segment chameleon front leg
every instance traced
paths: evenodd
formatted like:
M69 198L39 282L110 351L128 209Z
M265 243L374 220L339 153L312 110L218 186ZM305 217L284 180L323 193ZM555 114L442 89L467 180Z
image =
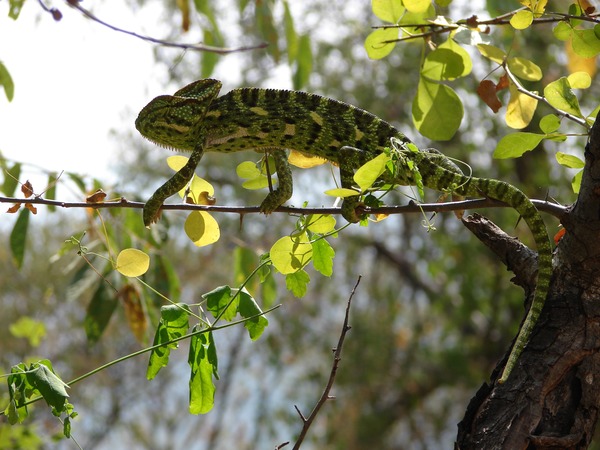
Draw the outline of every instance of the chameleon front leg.
M143 210L143 220L146 228L157 221L160 215L160 209L165 200L185 187L189 183L193 176L196 168L201 159L204 152L203 145L199 144L194 150L185 166L183 167L166 182L161 187L160 186L146 203Z
M278 178L277 188L271 191L263 201L260 207L260 211L265 214L269 214L272 212L291 198L293 191L293 182L291 169L287 157L286 151L282 149L275 149L269 152L273 156Z
M360 149L354 147L344 146L339 151L340 156L338 160L340 171L341 187L351 189L354 184L354 170L367 161L363 161L366 152ZM342 215L349 223L356 223L361 220L361 216L357 214L356 210L360 205L360 195L345 197L342 204Z

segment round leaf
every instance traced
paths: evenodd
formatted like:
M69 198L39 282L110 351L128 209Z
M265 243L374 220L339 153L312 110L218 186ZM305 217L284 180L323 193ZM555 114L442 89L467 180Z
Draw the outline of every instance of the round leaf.
M217 241L220 237L220 230L217 222L210 214L205 211L193 211L188 217L184 225L184 229L187 235L196 246L200 247L209 245Z
M121 251L117 257L116 264L116 270L123 275L129 277L137 277L143 275L149 268L150 259L147 254L140 250L132 248L128 248Z
M287 236L281 238L271 247L270 254L271 260L276 269L283 274L288 274L296 272L303 268L310 260L312 256L312 247L305 232L301 234L293 237Z
M368 57L375 60L384 58L394 49L396 42L385 43L383 42L398 39L399 32L399 28L385 28L383 29L378 29L369 34L366 39L364 44Z

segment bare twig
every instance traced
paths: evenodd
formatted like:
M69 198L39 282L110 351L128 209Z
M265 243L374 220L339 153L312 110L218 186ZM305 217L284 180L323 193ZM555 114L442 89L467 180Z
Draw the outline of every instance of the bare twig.
M110 24L102 20L86 9L79 5L80 0L65 0L69 5L79 11L88 18L114 31L126 34L148 42L168 47L172 47L187 50L201 51L210 52L218 54L225 54L265 48L268 44L262 43L257 45L229 48L218 47L197 43L178 43L154 38L123 29Z
M400 214L430 212L449 212L470 209L470 210L494 207L512 207L508 204L492 199L476 199L459 201L434 203L416 203L411 201L408 205L398 206L386 206L375 208L364 208L364 212L370 214ZM90 208L94 209L117 208L128 208L141 209L145 206L143 202L135 202L122 198L117 201L110 201L98 203L76 202L68 202L45 199L40 197L28 198L0 197L0 203L14 204L21 203L40 204L64 208ZM201 205L187 204L166 204L161 207L162 210L205 211L210 212L245 214L255 214L261 212L259 206L252 206L248 207L234 206ZM297 207L281 206L274 211L291 214L341 214L341 207ZM540 210L561 219L567 211L567 207L544 200L531 199L532 203Z
M359 276L355 285L348 299L346 308L344 321L337 346L334 350L334 357L329 379L325 388L314 408L309 416L305 417L300 411L296 405L295 408L299 415L303 423L303 427L297 440L292 450L298 450L300 447L310 427L320 410L327 400L335 398L329 395L329 394L333 386L341 358L342 347L347 333L351 328L349 325L349 315L352 299L361 280L361 276Z

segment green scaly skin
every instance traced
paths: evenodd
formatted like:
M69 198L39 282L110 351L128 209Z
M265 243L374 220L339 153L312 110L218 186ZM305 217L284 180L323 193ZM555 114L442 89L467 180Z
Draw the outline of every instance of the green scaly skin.
M391 138L398 140L396 171L381 175L384 182L399 185L416 185L415 170L408 167L410 160L417 167L425 187L464 196L485 197L505 202L519 212L531 230L538 249L538 269L537 287L531 307L517 337L500 380L505 382L527 342L542 310L549 287L552 270L552 249L545 225L538 211L525 194L509 184L501 181L466 176L445 156L434 150L411 151L407 146L411 141L388 123L368 112L339 101L303 92L253 88L236 89L218 98L221 84L218 80L207 79L197 81L176 92L173 96L165 95L155 98L141 111L136 121L136 127L143 136L160 145L192 153L187 164L153 194L145 205L143 217L146 227L157 220L162 203L169 197L184 188L191 179L203 153L208 151L225 153L249 150L269 153L274 157L278 178L277 188L269 193L261 205L261 211L268 214L291 198L293 185L291 173L285 150L292 150L326 159L337 164L340 168L342 187L352 188L354 171L390 147ZM357 222L361 218L357 213L359 195L344 199L341 214L350 222Z

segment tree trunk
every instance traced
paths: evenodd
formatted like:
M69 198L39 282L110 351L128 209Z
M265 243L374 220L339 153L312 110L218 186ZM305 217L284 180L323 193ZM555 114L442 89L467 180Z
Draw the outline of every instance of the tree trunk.
M491 384L483 384L469 405L463 419L458 426L456 449L586 449L593 438L600 402L600 277L600 125L597 120L591 132L590 140L585 152L585 165L580 193L577 201L560 220L567 232L558 245L554 257L554 270L550 291L541 316L525 349L512 373L505 384L498 384L497 380L506 361L506 357L493 372ZM505 248L513 247L505 262L514 270L518 281L525 285L530 278L525 262L530 256L526 251L516 251L514 241L507 240L501 245ZM489 235L481 238L498 252L498 235L494 244L489 234L498 234L486 225L478 234Z

